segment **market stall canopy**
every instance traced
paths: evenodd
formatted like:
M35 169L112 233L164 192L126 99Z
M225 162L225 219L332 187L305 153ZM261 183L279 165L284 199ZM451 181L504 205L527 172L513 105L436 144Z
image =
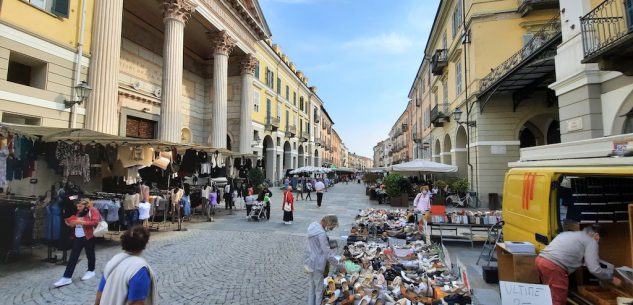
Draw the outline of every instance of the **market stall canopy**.
M346 172L353 173L357 172L357 170L352 168L342 167L338 168L336 168L335 171L340 172Z
M413 172L426 173L450 173L458 171L458 167L430 161L421 159L415 159L415 160L408 162L394 165L391 167L391 171L396 172L407 172L409 173Z
M289 173L292 174L311 173L321 173L319 174L332 172L332 170L327 168L321 167L305 166L293 170Z
M387 172L390 169L387 167L377 167L373 168L369 168L365 170L366 172L373 173Z

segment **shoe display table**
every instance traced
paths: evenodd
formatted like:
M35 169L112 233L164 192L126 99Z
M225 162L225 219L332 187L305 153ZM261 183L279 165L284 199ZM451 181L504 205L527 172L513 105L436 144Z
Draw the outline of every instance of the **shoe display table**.
M445 223L427 223L431 237L436 236L440 237L441 242L448 241L467 242L471 244L471 247L474 247L474 241L485 241L487 232L493 225L485 224L467 224ZM485 235L476 235L475 232L483 232Z

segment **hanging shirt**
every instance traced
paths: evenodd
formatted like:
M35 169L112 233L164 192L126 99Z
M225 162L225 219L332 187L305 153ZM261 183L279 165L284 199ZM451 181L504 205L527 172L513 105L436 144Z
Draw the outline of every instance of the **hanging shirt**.
M148 202L140 202L138 206L139 212L139 220L144 220L149 218L150 216L150 212L151 204Z

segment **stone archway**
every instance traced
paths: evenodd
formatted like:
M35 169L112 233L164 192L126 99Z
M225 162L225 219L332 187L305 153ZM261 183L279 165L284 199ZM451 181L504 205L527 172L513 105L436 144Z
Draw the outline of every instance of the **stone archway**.
M292 168L292 161L291 146L290 142L286 141L283 148L284 149L283 158L283 171L282 175L286 175L285 174L287 170Z
M299 145L298 150L298 168L306 166L305 163L305 154L304 150L303 145Z
M560 122L557 120L552 120L552 121L549 126L547 132L547 144L556 144L561 143L560 126Z
M439 163L441 163L441 151L442 153L441 147L441 143L440 139L436 139L434 147L432 152L433 156L433 161Z
M532 147L544 144L544 136L543 134L536 125L529 121L524 124L519 133L518 138L520 142L520 148Z
M262 152L265 177L271 181L275 181L275 146L272 137L267 135L263 140L263 150Z
M459 126L456 136L456 146L454 150L455 152L455 163L458 167L458 175L462 177L466 177L468 173L467 148L467 135L466 130L464 126Z
M451 154L452 146L451 139L449 134L446 134L444 138L444 143L442 152L441 156L442 162L443 164L452 165L452 152Z

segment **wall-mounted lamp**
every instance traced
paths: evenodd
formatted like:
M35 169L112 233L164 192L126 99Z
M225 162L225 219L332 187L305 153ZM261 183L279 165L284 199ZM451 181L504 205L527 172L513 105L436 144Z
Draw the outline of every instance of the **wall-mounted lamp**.
M74 105L76 104L81 105L82 102L88 98L92 89L85 81L81 81L83 82L78 83L74 88L76 95L78 98L78 100L64 100L65 109L66 108L70 108Z
M461 125L462 124L466 125L470 127L476 127L476 121L460 121L461 117L463 112L458 108L455 108L454 112L453 110L453 117L456 122Z

